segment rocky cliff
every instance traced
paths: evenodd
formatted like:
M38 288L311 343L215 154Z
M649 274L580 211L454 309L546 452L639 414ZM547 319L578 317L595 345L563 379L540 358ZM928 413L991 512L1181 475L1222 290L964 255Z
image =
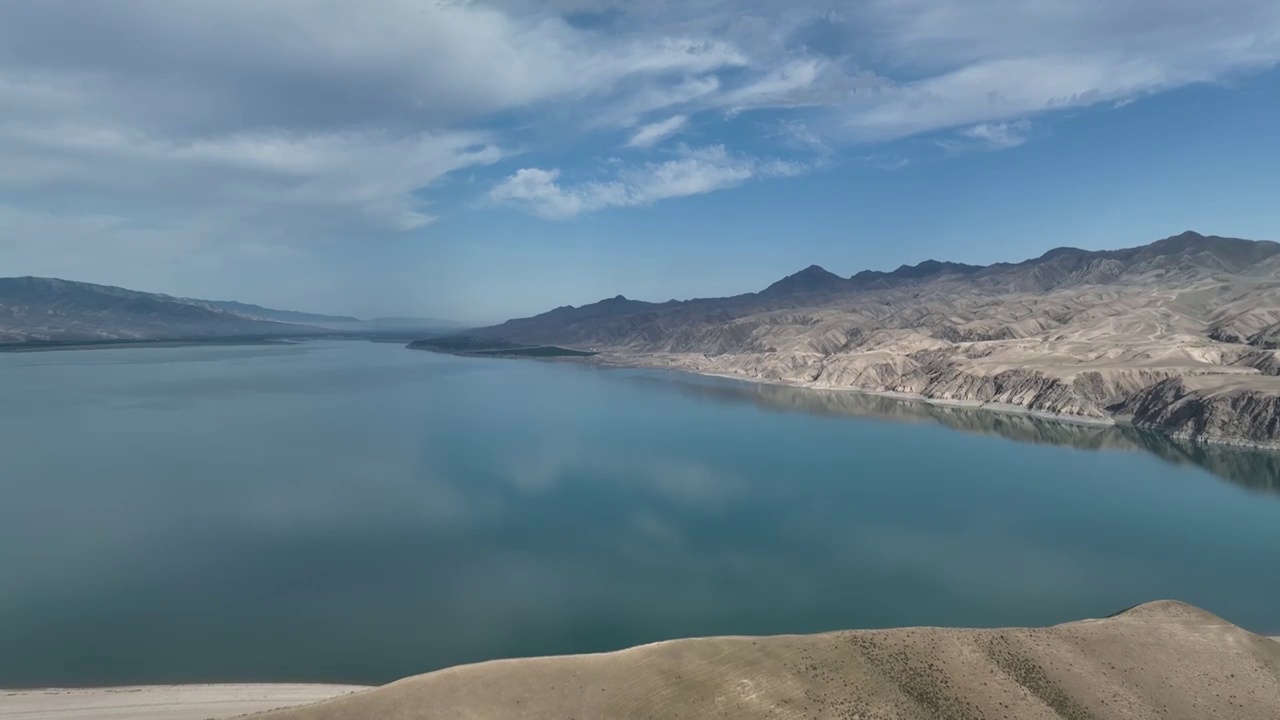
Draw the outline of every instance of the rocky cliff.
M1136 425L1158 430L1176 438L1201 442L1252 445L1274 445L1280 436L1280 395L1243 386L1223 387L1216 382L1205 383L1203 378L1187 379L1174 377L1144 388L1111 408L1117 414L1128 417ZM1188 386L1198 383L1201 387Z

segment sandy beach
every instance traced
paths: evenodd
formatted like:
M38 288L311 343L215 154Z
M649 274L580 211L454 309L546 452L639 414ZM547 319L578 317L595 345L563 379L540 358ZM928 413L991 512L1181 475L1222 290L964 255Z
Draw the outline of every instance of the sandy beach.
M211 684L206 685L151 686L77 689L0 690L0 719L13 720L221 720L271 710L307 705L338 696L367 689L360 686L304 684Z

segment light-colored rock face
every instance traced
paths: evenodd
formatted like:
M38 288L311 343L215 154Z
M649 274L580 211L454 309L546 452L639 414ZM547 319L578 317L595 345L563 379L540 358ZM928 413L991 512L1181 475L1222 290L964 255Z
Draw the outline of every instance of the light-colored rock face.
M484 332L523 340L588 345L609 351L604 361L667 367L820 387L914 394L930 399L1010 406L1089 419L1122 417L1195 440L1280 445L1276 404L1265 399L1280 396L1280 352L1274 347L1280 322L1280 245L1185 235L1140 248L1108 253L1056 251L1026 263L921 276L911 267L902 275L838 282L807 270L757 295L656 305L620 299L511 322ZM1150 389L1176 377L1187 380L1186 393L1176 396L1182 410L1195 407L1212 417L1193 423L1157 400L1175 396ZM1228 413L1245 413L1228 423ZM803 281L818 278L809 290ZM1219 391L1233 388L1231 399Z
M265 714L261 720L422 720L440 718L738 718L883 718L887 719L1000 718L1059 720L1064 718L1272 720L1280 715L1280 644L1238 628L1208 613L1179 603L1160 601L1109 618L1034 629L967 630L918 628L762 638L710 638L667 642L604 655L503 661L439 671L312 707Z

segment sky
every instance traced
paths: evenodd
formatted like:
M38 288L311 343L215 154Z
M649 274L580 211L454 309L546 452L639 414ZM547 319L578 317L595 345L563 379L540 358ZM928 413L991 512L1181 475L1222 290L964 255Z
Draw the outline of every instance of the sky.
M468 0L15 0L0 4L0 275L54 276L185 296L363 316L418 315L484 323L623 294L653 301L751 292L813 263L842 275L935 259L979 263L1020 260L1059 246L1106 248L1139 245L1186 230L1257 239L1280 238L1280 3L1271 0Z

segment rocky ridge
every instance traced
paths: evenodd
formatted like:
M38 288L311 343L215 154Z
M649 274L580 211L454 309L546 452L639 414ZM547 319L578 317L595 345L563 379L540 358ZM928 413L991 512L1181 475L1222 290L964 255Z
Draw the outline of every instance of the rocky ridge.
M816 387L895 393L937 401L1012 408L1090 421L1127 421L1195 441L1280 447L1280 244L1186 233L1138 247L1107 251L1058 248L1031 260L985 267L930 261L888 272L863 271L846 279L814 265L757 293L721 298L649 303L618 297L577 308L569 307L475 331L478 336L603 350L601 361L678 369Z

